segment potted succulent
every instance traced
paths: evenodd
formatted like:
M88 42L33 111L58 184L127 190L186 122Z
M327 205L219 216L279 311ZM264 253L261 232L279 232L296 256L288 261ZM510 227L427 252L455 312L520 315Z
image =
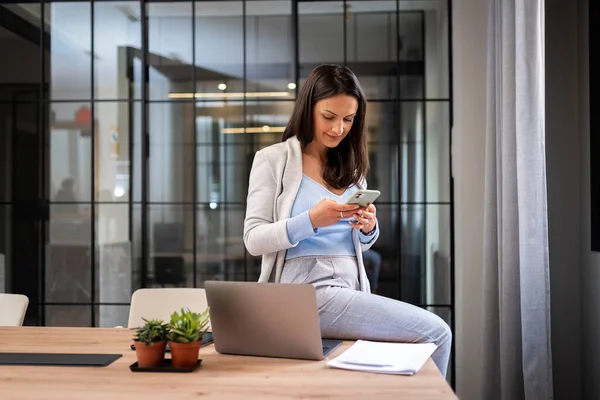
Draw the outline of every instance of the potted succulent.
M145 323L143 326L136 329L134 338L136 354L139 367L158 367L162 362L164 358L168 329L168 325L161 320L155 319L149 320L143 319Z
M172 365L175 368L190 368L194 366L198 360L198 355L202 340L202 335L206 332L209 321L209 310L208 306L202 313L195 313L184 307L179 314L176 310L172 315L169 325L168 339L171 351Z

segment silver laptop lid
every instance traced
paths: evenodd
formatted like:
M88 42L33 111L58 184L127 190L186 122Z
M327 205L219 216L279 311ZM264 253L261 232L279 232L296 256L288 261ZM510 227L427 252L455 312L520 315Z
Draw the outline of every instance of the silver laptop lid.
M205 281L205 287L210 315L215 347L219 353L319 360L323 358L322 345L317 306L315 288L311 285L244 282Z

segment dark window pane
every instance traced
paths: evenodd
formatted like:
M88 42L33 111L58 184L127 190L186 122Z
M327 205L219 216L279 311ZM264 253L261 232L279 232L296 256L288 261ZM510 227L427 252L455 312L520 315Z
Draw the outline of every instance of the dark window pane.
M198 282L203 282L210 279L227 280L245 280L245 249L242 236L245 207L234 205L213 205L202 205L197 207L197 264Z
M402 203L443 202L450 202L449 177L450 136L449 127L449 105L445 102L402 102L400 106L401 113L394 112L397 108L395 104L371 102L367 116L372 167L369 186L377 185L378 181L389 182L389 200L382 190L382 199L397 202L398 184L401 184Z
M425 104L426 117L424 118L425 122L426 154L425 153L426 175L426 184L425 186L427 202L450 202L450 130L449 126L450 122L449 102L429 102Z
M11 179L8 172L12 169L10 165L12 161L11 157L5 156L0 164L0 202L6 202L10 201L11 194L9 189L11 185ZM12 111L12 105L0 102L0 126L8 126L8 122L11 117ZM9 149L11 145L7 139L11 134L4 129L2 137L0 141L0 154L7 155L11 153Z
M107 328L120 327L128 327L128 323L130 307L123 305L101 305L94 307L95 311L95 326Z
M446 307L442 306L441 307L435 306L436 307L428 306L423 308L427 309L429 311L434 313L440 317L452 328L451 321L451 311L450 307Z
M9 206L0 207L1 217L0 229L4 228L0 238L2 248L0 252L3 256L5 288L8 292L26 295L29 299L30 304L36 304L43 300L40 295L42 261L41 234L42 230L41 223L42 214L39 207L33 204L19 202ZM29 307L26 316L26 324L38 324L38 308Z
M451 287L451 246L450 205L428 205L426 208L426 214L425 218L426 224L425 250L426 270L426 290L427 296L425 301L429 304L452 304Z
M258 281L261 271L261 266L262 256L254 256L246 252L246 261L245 265L246 281Z
M148 223L149 245L148 264L149 268L148 275L148 283L153 286L193 287L193 254L194 240L192 235L194 222L192 206L162 205L151 205L148 209Z
M98 135L92 135L91 110L89 103L72 103L63 102L51 104L49 149L50 187L51 200L58 203L68 203L74 213L79 209L78 202L89 202L91 198L92 176L92 151L99 149L92 144L93 136L98 144Z
M402 300L416 304L451 304L450 285L451 278L450 271L451 252L450 243L450 205L404 205L402 208L400 248L401 254L401 272L400 283Z
M398 74L397 70L398 54L396 23L396 1L350 1L346 3L348 8L346 20L347 32L346 40L347 62L357 75L368 99L385 99L398 97Z
M132 113L127 117L130 118L129 125L129 137L132 143L133 148L131 149L132 157L129 161L132 165L131 177L122 172L124 165L120 165L119 170L119 179L117 184L122 184L123 188L128 187L131 192L130 197L134 203L139 203L142 199L142 168L146 166L146 160L142 152L142 109L143 105L139 102L135 102L132 106ZM130 182L127 186L123 183L126 181Z
M186 202L191 203L193 199L193 171L194 129L193 124L194 102L166 102L164 103L152 103L148 106L149 112L149 122L150 152L148 161L149 173L148 197L150 202Z
M61 305L59 306L45 306L45 326L66 327L88 327L92 326L91 305L81 305L65 306Z
M96 121L99 128L95 151L96 159L96 185L98 189L96 193L96 200L100 202L112 202L127 203L130 197L130 144L132 135L141 128L140 114L135 110L141 106L136 102L98 102L94 104ZM137 164L141 164L139 154L135 154L139 157L134 159Z
M128 93L135 79L132 73L133 60L140 57L142 27L141 29L140 1L113 1L103 2L95 1L94 6L94 51L96 55L94 62L95 86L95 98L102 99L131 99L135 93Z
M247 115L246 120L246 129L247 151L245 157L246 168L241 190L244 201L247 196L248 180L251 167L255 153L263 148L281 141L281 137L293 110L294 102L288 101L248 101L246 108Z
M398 105L386 102L370 102L367 114L367 123L371 170L367 178L369 187L383 192L379 201L397 202L401 192L403 203L442 202L450 202L450 170L449 159L450 155L449 106L447 102L411 102L400 103L401 113L396 112Z
M429 99L440 98L448 99L449 95L449 31L448 2L444 0L431 1L424 4L425 32L424 57L426 66L424 77L426 81L426 88L425 97Z
M424 95L425 73L424 42L425 13L419 10L407 9L408 5L400 5L399 24L399 41L398 45L399 49L400 72L401 76L400 81L401 85L400 92L400 97L404 99L422 99Z
M415 304L422 304L426 302L426 280L424 279L426 268L426 256L427 256L425 244L426 232L426 222L425 218L426 210L426 206L422 205L405 205L401 207L401 225L400 229L401 235L398 239L400 255L400 300Z
M24 101L20 93L27 92L32 92L34 96L28 96L28 101L37 101L40 97L42 74L40 39L40 14L41 8L39 4L23 4L6 4L0 5L0 12L3 21L0 25L0 47L4 55L0 64L0 102Z
M48 242L46 248L45 301L50 302L77 303L86 303L92 301L91 282L92 277L91 250L91 208L89 204L53 204L50 208L49 233Z
M295 94L296 83L293 61L295 46L293 38L291 17L292 1L260 1L247 1L246 6L246 49L247 77L246 90L251 93L258 92L269 98L293 98Z
M376 201L378 223L380 234L378 239L372 247L370 252L363 255L366 271L371 285L377 294L395 299L399 299L399 255L398 251L399 233L399 207L395 205L381 204Z
M91 68L92 64L91 41L91 2L85 2L52 3L44 5L46 21L49 21L48 30L50 35L48 72L50 80L50 100L80 100L91 99ZM93 56L98 59L98 53Z
M415 203L421 203L425 201L425 183L426 135L424 121L424 104L420 102L407 102L401 104L401 117L399 121L399 131L401 142L400 154L401 170L401 184L402 202Z
M148 26L148 48L147 61L149 65L149 98L155 100L166 100L173 94L181 93L191 95L186 98L192 99L191 93L193 89L192 78L192 54L193 50L192 43L192 2L158 2L147 4Z
M306 78L312 69L323 63L331 63L344 64L344 24L343 1L325 1L323 2L302 2L298 4L299 32L298 44L299 48L300 76Z
M197 148L197 180L198 184L197 201L201 203L211 203L220 204L226 202L241 202L245 200L244 182L245 178L245 138L244 131L243 102L202 102L196 104L196 127L198 143Z
M33 202L39 199L44 178L42 172L42 164L41 111L39 103L29 102L15 102L0 110L0 122L4 121L6 130L4 135L5 140L0 139L1 145L5 149L4 156L6 172L0 180L7 180L5 184L7 200ZM31 92L33 99L38 94Z
M131 289L132 293L136 290L143 287L147 287L147 273L144 274L142 270L142 261L144 260L144 256L142 252L142 235L147 234L147 232L142 229L142 214L143 206L136 204L134 204L131 209L132 225L132 230L131 234L132 238L132 257L131 261L132 265L132 277L131 279L132 285Z
M246 119L247 133L249 140L255 147L258 145L263 146L281 142L281 137L292 113L295 103L291 101L248 101L246 105L247 118Z
M196 99L213 99L244 100L244 70L243 66L244 48L243 15L243 3L239 1L197 1L196 6L196 14L194 20L196 32L195 37L196 77Z
M98 296L95 300L104 303L126 303L130 301L132 282L132 251L129 239L129 204L96 204L96 219L95 223L97 247L96 260L98 267L98 272L95 282Z
M399 202L399 159L400 137L396 127L400 120L399 105L391 102L370 102L368 108L366 119L365 132L367 136L370 164L370 168L367 178L368 189L380 190L381 195L377 202L382 203Z

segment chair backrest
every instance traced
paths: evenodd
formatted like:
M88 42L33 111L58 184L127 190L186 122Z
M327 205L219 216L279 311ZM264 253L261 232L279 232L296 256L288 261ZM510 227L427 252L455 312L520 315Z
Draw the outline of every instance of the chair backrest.
M170 319L170 315L175 311L179 311L183 306L187 307L194 312L203 312L207 306L205 290L200 288L144 288L137 290L132 294L128 325L128 328L133 328L141 326L145 323L141 318L150 319L156 318L163 320L166 324Z
M19 294L8 294L0 293L0 326L22 326L29 301L27 296Z

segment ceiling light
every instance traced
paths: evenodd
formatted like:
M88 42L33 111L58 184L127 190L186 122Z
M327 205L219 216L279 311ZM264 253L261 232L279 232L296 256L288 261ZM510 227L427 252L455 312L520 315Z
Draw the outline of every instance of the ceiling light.
M287 86L288 88L288 89L292 90L296 89L297 85L295 83L291 82L290 83L289 82Z
M261 98L284 97L289 97L291 93L287 92L245 92L247 93L239 92L226 93L222 92L218 93L169 93L168 97L172 99L209 98Z
M222 134L231 134L254 133L280 133L284 132L286 126L274 127L266 125L260 127L235 128L226 128L222 129Z
M221 90L225 90L227 87L228 86L224 83L220 83L218 86L218 89Z
M119 186L117 186L114 190L114 196L118 198L123 197L125 193L125 189Z

